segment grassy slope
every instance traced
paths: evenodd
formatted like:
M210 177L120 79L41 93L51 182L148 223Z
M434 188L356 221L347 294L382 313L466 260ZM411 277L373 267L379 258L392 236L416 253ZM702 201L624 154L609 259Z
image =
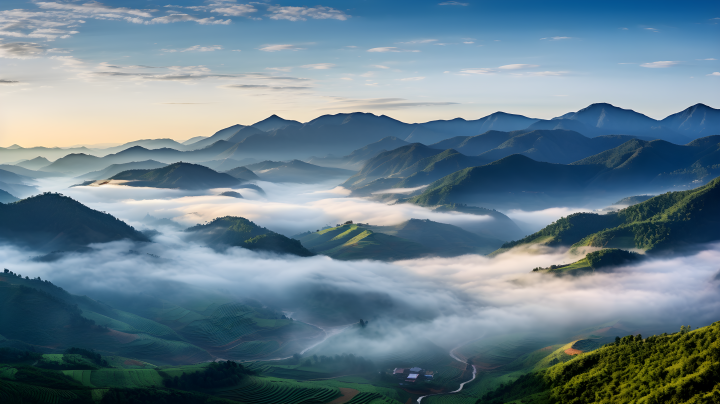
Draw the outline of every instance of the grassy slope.
M419 257L427 254L427 249L420 244L394 236L373 232L365 227L354 224L348 224L305 235L299 240L303 245L312 251L338 259L348 260L359 259L393 260Z
M678 333L671 335L653 336L646 339L629 336L622 339L619 344L612 344L586 354L582 354L564 363L558 364L544 371L531 373L484 396L478 403L503 403L533 399L536 403L582 403L587 402L610 403L713 403L720 399L720 384L716 383L720 376L720 321L712 325L687 333Z
M241 217L226 216L218 218L207 224L196 225L186 230L186 232L192 233L194 237L200 238L213 247L226 246L238 246L254 250L263 250L302 256L309 256L314 255L301 245L299 241L289 238L257 225L251 221Z

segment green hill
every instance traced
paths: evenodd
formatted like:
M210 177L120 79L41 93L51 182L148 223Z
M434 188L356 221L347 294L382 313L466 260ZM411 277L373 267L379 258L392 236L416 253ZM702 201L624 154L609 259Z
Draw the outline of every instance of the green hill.
M232 187L241 183L241 181L226 173L219 173L209 168L200 165L178 162L162 168L147 170L131 170L125 171L111 177L110 179L128 181L122 185L141 187L171 188L184 189L202 189Z
M368 160L360 171L348 179L342 186L348 189L355 189L367 184L376 179L397 176L397 174L410 167L419 161L438 154L442 151L431 148L419 143L413 143L393 150L381 153L374 157Z
M574 358L544 370L524 375L486 394L476 402L480 404L489 404L530 402L539 404L566 403L715 403L720 397L720 321L712 325L688 332L683 325L682 332L669 335L665 334L644 339L640 335L618 338L614 344L610 344L591 352L578 355Z
M249 169L245 167L237 167L232 169L224 172L230 175L235 178L245 181L258 180L260 179L254 172Z
M37 250L46 252L56 250L74 250L92 243L100 243L126 239L137 241L149 241L147 237L122 221L109 214L93 210L70 198L59 194L46 193L8 204L0 205L0 233L2 238L13 243L19 243Z
M418 243L398 237L372 231L368 227L355 224L347 224L323 230L318 232L306 234L299 237L301 243L311 251L334 258L344 260L370 259L379 260L395 260L415 258L428 255L427 248Z
M552 246L566 245L611 248L635 248L650 251L667 251L690 246L696 243L702 243L720 240L720 177L706 185L692 190L666 193L621 210L603 215L591 213L578 213L562 218L541 230L520 240L504 244L503 249L511 248L519 245L540 243Z
M218 218L207 224L197 225L187 229L193 239L201 240L207 244L216 248L223 246L237 246L253 250L262 250L302 256L312 256L313 254L302 246L300 242L259 226L248 220L241 217L226 216Z

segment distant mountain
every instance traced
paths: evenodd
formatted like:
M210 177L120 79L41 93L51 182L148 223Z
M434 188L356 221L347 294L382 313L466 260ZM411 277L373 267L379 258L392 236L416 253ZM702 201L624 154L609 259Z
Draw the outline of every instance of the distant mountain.
M352 152L348 155L340 158L328 156L323 158L315 157L311 158L307 162L313 164L324 166L357 170L361 169L365 161L376 156L382 152L396 149L396 148L408 145L408 142L397 138L393 136L389 136Z
M452 225L427 220L411 219L397 225L391 226L362 226L371 231L398 237L421 244L434 255L447 257L468 254L488 254L500 247L503 243L500 239L481 236Z
M393 188L413 188L429 184L445 176L462 169L475 166L483 165L491 161L479 156L477 157L467 156L452 149L448 149L433 156L425 158L396 174L399 177L405 178L393 186Z
M147 169L154 169L167 166L167 164L158 162L153 160L147 160L145 161L135 162L120 164L113 164L102 170L92 172L76 177L80 179L93 180L106 179L114 176L124 171L130 170Z
M243 181L251 181L261 179L254 172L249 169L245 167L237 167L232 169L225 172L233 177Z
M297 255L305 257L315 255L304 248L298 240L294 240L257 225L247 219L240 217L227 216L218 218L207 224L197 225L186 230L192 239L199 240L214 248L233 246L241 247L253 250L262 250L285 254Z
M38 192L37 187L27 184L31 182L31 178L16 174L12 172L0 169L0 189L6 192L19 197L27 197Z
M303 124L297 121L284 119L274 114L269 117L265 119L251 125L253 127L266 132L272 131L285 128L289 126L302 126Z
M206 136L196 136L182 142L180 142L184 145L189 145L197 142L204 139L209 138Z
M538 232L522 239L503 245L504 249L526 244L540 243L552 246L561 245L585 246L606 248L641 249L654 252L662 252L673 251L693 246L698 243L705 243L720 240L720 177L706 185L692 190L666 193L616 212L600 215L592 213L578 213L562 218Z
M169 188L186 189L203 189L233 187L240 184L241 181L225 173L220 173L203 166L187 163L180 162L161 168L149 170L133 170L125 171L111 177L109 179L128 181L122 185L141 187Z
M20 160L28 160L33 159L39 156L43 156L51 161L73 153L92 153L92 150L85 147L64 148L54 147L41 147L23 148L18 146L16 147L4 148L0 147L0 163L9 163Z
M14 196L11 194L1 189L0 190L0 203L6 204L18 201L19 199Z
M246 158L241 160L229 159L214 160L195 163L197 164L205 166L219 172L224 172L239 167L250 164L256 163L258 160L251 158Z
M524 129L538 121L537 119L530 118L520 115L510 114L502 112L497 112L476 120L467 120L460 118L456 118L452 120L444 120L432 121L420 124L422 127L444 135L440 138L436 139L422 139L419 137L414 138L410 137L406 140L412 142L420 142L428 144L456 136L474 136L491 130L500 131L511 131Z
M251 136L260 134L264 134L265 132L259 129L252 126L248 126L241 128L234 134L229 138L224 140L232 144L238 143Z
M63 250L74 250L92 243L99 243L127 239L135 241L149 241L146 237L127 224L109 214L93 210L70 198L59 194L45 193L13 203L0 206L0 236L7 242L21 244L34 250L44 251Z
M231 197L239 199L244 199L240 193L233 191L226 191L221 193L218 195L224 196Z
M716 109L700 103L692 106L678 113L671 115L660 121L661 125L669 128L689 138L694 139L701 136L720 135L720 109Z
M374 232L361 225L351 224L347 224L313 233L304 233L299 239L303 246L315 253L326 255L339 260L352 260L369 259L387 261L416 258L430 255L426 247L418 243L395 236Z
M619 108L607 103L596 103L578 111L565 114L555 119L562 119L578 121L591 128L596 128L605 131L609 134L637 135L651 138L652 139L663 139L678 144L684 144L693 139L663 126L661 121L658 121L647 116L632 110Z
M205 138L193 143L185 143L189 150L195 150L203 148L208 146L220 140L226 140L230 138L234 135L241 129L246 126L237 124L218 131L211 136Z
M57 173L38 171L31 170L13 165L4 164L0 164L0 169L7 171L29 178L44 178L61 176L61 174Z
M58 159L52 163L44 167L43 166L43 171L54 172L74 176L92 171L101 169L110 164L104 164L100 157L95 156L83 153L72 153Z
M24 168L31 170L38 170L50 164L51 162L45 158L39 156L30 160L26 160L22 162L14 165Z
M297 160L293 160L288 162L279 162L267 161L246 166L245 167L251 170L262 180L266 181L275 182L308 183L317 183L340 178L344 179L354 174L354 171L337 168L322 167Z
M392 150L381 153L366 162L362 169L356 174L349 178L342 186L348 189L356 189L367 184L376 179L392 177L423 159L433 156L440 153L440 151L429 147L419 143L415 143Z
M174 140L166 138L162 139L146 139L129 142L121 145L97 150L102 155L113 154L136 146L140 146L147 149L154 149L169 148L177 150L185 150L185 145Z

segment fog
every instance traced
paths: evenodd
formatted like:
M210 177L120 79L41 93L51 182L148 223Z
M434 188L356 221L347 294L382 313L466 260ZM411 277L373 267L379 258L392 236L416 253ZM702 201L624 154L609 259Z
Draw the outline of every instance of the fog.
M373 261L338 261L322 256L303 258L233 248L220 252L185 239L183 232L161 227L151 243L135 244L127 240L92 246L92 252L68 254L54 262L37 262L27 258L38 254L10 245L0 246L0 258L5 268L32 278L40 276L73 293L104 300L114 295L132 296L141 292L160 297L179 288L198 289L224 293L239 299L254 298L316 325L341 325L356 321L361 316L387 331L384 338L371 343L379 349L390 349L402 343L402 335L423 335L446 349L480 336L520 331L571 333L583 328L611 321L623 321L638 330L662 329L672 333L679 324L705 325L716 321L720 306L719 282L714 279L720 268L720 244L709 245L690 256L649 260L609 272L580 277L547 275L530 272L534 267L573 262L580 258L563 249L540 247L516 249L492 258L472 254L453 258L427 258L388 263ZM243 216L271 229L288 235L347 220L380 225L394 224L410 218L424 218L452 224L488 220L483 216L437 213L412 205L388 205L347 196L347 192L330 184L317 186L259 183L268 196L240 189L246 200L215 195L223 190L197 192L113 186L64 188L63 182L43 183L45 190L57 190L91 207L112 214L139 228L151 227L142 221L145 215L172 219L187 226L225 215ZM563 207L535 212L512 211L507 214L529 226L541 226L577 210ZM319 313L312 310L312 299L323 298L334 300L337 313ZM346 348L368 349L367 342L355 341Z

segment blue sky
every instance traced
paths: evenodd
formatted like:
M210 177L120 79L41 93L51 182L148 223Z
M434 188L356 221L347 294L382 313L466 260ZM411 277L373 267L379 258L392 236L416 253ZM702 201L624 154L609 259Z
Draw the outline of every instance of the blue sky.
M182 139L207 134L234 123L250 124L273 113L302 122L327 113L362 111L384 114L409 122L460 117L475 119L499 110L545 119L585 107L592 102L607 102L660 118L699 102L720 107L720 2L696 1L691 4L675 1L544 1L395 1L247 2L227 0L189 1L3 1L0 7L0 147L20 142L23 146L113 142L155 137Z

